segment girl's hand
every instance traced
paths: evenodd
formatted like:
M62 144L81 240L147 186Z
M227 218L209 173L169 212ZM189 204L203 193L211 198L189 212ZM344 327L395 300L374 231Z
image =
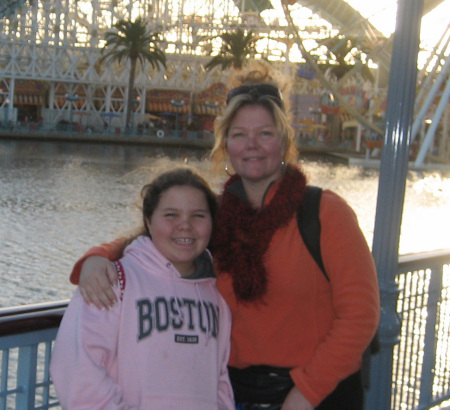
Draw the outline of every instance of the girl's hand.
M93 304L99 309L103 310L112 308L117 303L117 299L112 286L117 286L118 282L118 276L114 264L106 258L99 256L90 256L84 261L80 276L79 285L80 291L86 303Z
M307 400L296 386L294 386L289 393L286 398L281 409L282 410L315 410L311 403Z

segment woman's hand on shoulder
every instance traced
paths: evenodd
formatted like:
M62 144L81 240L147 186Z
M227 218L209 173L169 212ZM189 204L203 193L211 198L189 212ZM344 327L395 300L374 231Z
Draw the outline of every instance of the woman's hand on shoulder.
M313 406L304 396L296 386L294 386L289 393L286 398L281 409L282 410L314 410Z
M118 276L115 268L114 263L103 257L99 256L89 256L83 263L80 276L79 285L80 291L86 303L93 304L99 309L103 310L112 308L117 302L117 298L112 286L117 286L118 282Z

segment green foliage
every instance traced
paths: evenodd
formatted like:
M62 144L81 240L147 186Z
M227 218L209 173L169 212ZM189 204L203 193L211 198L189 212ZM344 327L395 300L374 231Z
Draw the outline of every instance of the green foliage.
M139 61L142 66L147 60L154 69L160 66L166 67L166 57L164 52L159 48L158 43L160 40L160 33L156 32L151 32L140 16L133 22L122 19L116 23L111 31L106 32L105 37L106 43L103 50L104 54L101 60L106 60L110 62L119 62L130 60L130 71L128 85L126 112L126 128L130 127L133 107L133 94L137 63Z
M131 59L136 59L142 64L147 60L153 68L157 68L159 64L166 67L166 60L164 52L159 48L157 44L160 40L160 32L150 32L140 16L133 22L127 21L122 19L113 26L113 30L107 32L105 35L106 44L103 51L107 50L104 54L103 58L120 63L124 60Z
M222 39L222 45L219 54L213 57L205 66L205 70L210 70L217 66L221 66L222 69L226 69L232 67L236 69L241 69L247 59L253 57L256 51L256 42L259 38L250 31L247 33L239 27L236 31L224 33L218 37Z

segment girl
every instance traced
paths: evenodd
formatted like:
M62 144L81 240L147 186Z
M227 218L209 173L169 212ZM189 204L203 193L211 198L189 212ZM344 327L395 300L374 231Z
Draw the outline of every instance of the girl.
M193 410L230 409L235 408L227 371L230 345L231 314L228 307L217 291L210 254L206 249L211 235L213 218L217 208L216 199L205 180L188 168L180 168L163 174L142 189L144 229L125 249L121 259L115 262L121 285L115 289L119 302L108 312L100 312L96 307L85 304L78 289L64 316L55 344L51 365L51 374L62 406L67 409L176 409Z
M310 253L299 231L297 218L307 191L307 178L297 163L297 156L288 108L289 98L283 98L287 90L279 86L268 65L258 63L238 71L228 94L226 107L215 122L215 144L212 154L216 162L227 161L226 171L234 172L224 184L212 242L219 290L231 309L233 320L229 369L236 402L241 410L363 410L364 394L361 373L362 355L373 338L379 322L380 306L377 275L373 259L353 210L341 197L329 190L323 190L319 207L320 245L326 276ZM101 306L109 306L114 300L110 284L115 282L113 265L101 258L120 254L120 240L92 249L75 265L71 278L73 282L77 282L82 265L86 283L80 283L86 300Z

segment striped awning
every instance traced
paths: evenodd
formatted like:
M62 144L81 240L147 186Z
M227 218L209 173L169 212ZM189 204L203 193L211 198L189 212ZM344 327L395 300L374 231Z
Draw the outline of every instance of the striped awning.
M36 95L18 94L20 95L15 95L14 98L15 105L33 105L37 106L42 105L43 101L42 96L40 95Z
M42 96L38 94L17 94L19 95L14 95L14 105L18 106L23 105L42 105L43 101ZM0 103L4 103L4 102L8 97L8 95L4 94L0 94Z
M194 107L193 113L196 115L204 115L215 116L220 115L223 107L219 105L215 105L204 103L195 103L193 109Z
M193 114L198 115L216 116L221 114L222 110L225 105L226 98L228 91L227 87L222 83L214 83L207 89L198 94L195 98L195 102L193 106Z
M186 103L184 105L180 106L176 106L170 102L169 102L148 101L147 104L147 111L150 112L166 112L184 114L188 114L189 112L190 104Z
M63 96L55 96L55 104L56 104L58 108L63 108L66 103L66 101L68 105L70 102L71 101L67 101L67 97ZM77 99L79 100L73 101L72 102L72 107L78 109L80 109L83 105L85 101L85 98L81 97Z
M190 110L191 108L191 96L189 92L176 90L170 90L152 89L147 91L146 100L146 112L161 113L166 112L168 113L191 114Z

